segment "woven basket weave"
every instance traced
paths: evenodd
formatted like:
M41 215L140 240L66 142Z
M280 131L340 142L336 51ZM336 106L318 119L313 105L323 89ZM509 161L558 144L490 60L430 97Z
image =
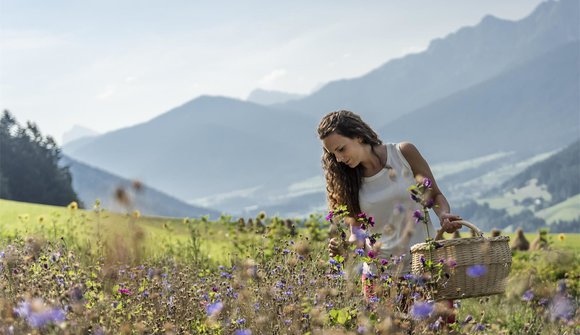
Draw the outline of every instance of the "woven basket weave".
M486 238L476 226L466 221L455 221L471 229L477 237L441 240L443 231L439 231L435 239L440 247L431 251L431 259L435 262L441 259L447 260L451 259L456 262L456 266L450 268L447 261L444 265L444 271L450 275L449 279L441 279L436 288L434 295L434 300L451 299L459 299L499 294L504 292L507 278L511 269L512 255L509 246L509 237L505 236ZM425 273L421 260L422 255L427 261L430 256L428 243L414 244L411 249L413 274L418 275ZM467 274L469 267L480 265L486 267L484 273L476 277L472 277Z

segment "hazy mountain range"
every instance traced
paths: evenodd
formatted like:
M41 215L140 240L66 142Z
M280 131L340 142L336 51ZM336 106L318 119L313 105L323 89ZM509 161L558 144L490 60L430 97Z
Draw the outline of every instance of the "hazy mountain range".
M249 95L246 100L255 103L265 105L270 105L284 103L292 100L296 100L304 97L304 95L299 94L295 94L277 91L258 89L254 89Z
M152 216L189 217L199 217L207 214L212 218L217 218L221 214L217 211L191 205L154 189L139 181L128 180L82 163L68 157L64 156L60 163L68 166L73 177L73 187L86 208L90 209L98 198L103 208L112 211L129 213L134 210L139 210L143 215ZM123 190L127 202L121 201L120 197L116 194L118 190Z
M268 106L224 97L201 96L147 122L94 137L83 142L65 145L64 151L75 159L125 177L143 179L150 185L187 202L208 206L232 213L251 213L264 208L282 214L300 214L324 206L324 190L320 165L321 148L315 131L321 116L330 111L347 108L362 114L387 142L406 140L414 142L433 165L466 162L505 153L487 163L500 170L503 164L526 160L562 148L580 137L579 72L580 8L577 0L543 2L531 15L519 21L509 21L487 16L476 26L463 28L441 39L434 40L426 51L391 61L362 77L331 82L309 96ZM462 173L474 173L474 169L455 169L453 174L440 169L446 180L460 180ZM464 196L458 193L448 195L454 199ZM279 96L281 102L289 97Z

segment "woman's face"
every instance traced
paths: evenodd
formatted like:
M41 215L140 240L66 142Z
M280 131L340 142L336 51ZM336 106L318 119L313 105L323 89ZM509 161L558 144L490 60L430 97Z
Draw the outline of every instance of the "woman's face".
M345 164L352 168L354 168L360 164L365 154L364 146L360 138L356 138L352 139L333 132L322 140L323 148L336 157L337 161Z

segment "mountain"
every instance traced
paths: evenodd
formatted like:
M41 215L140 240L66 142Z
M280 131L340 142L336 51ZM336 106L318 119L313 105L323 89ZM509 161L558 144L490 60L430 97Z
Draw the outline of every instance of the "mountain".
M347 107L360 114L389 142L409 140L415 143L431 164L452 163L505 153L510 164L558 149L578 137L579 86L578 79L579 2L575 0L546 1L524 19L514 22L487 16L477 26L464 28L444 38L433 41L425 52L396 59L361 77L333 82L304 98L270 106L222 97L201 96L142 124L101 135L73 148L65 147L65 152L76 159L125 177L145 179L152 186L190 203L200 204L233 212L249 212L257 208L295 212L320 206L324 187L291 197L291 185L321 176L320 158L321 148L315 130L323 113ZM494 168L502 169L503 159L493 161ZM477 173L486 173L483 165ZM468 178L455 175L456 180Z
M258 89L254 89L249 95L246 100L247 101L255 103L264 105L268 105L284 103L291 100L296 100L305 96L300 94L295 94L277 91Z
M412 140L428 158L431 163L460 160L479 157L503 151L512 151L531 155L560 148L580 136L580 125L578 113L580 109L580 71L579 56L580 45L577 41L557 48L513 69L486 81L419 109L400 118L379 129L379 134L383 134L390 141Z
M111 211L120 212L125 212L129 210L139 210L143 215L154 216L181 217L200 217L204 215L208 215L212 218L218 218L220 213L214 210L190 205L148 186L113 175L100 169L94 168L63 155L60 165L68 166L73 178L72 179L73 188L77 193L84 204L90 209L98 198L101 203L101 207ZM122 189L130 199L130 206L123 206L115 194L118 189Z
M62 142L63 140L63 145L65 145L72 142L82 138L91 137L98 135L98 132L95 131L91 129L78 125L74 125L70 130L66 131L63 135Z
M403 115L463 89L494 77L510 68L552 49L580 38L580 14L579 1L575 0L546 1L540 5L527 17L518 21L509 21L487 16L476 26L463 28L443 38L432 41L426 51L392 60L380 67L358 78L346 79L331 82L305 98L276 105L281 108L299 111L318 117L336 109L349 109L359 114L372 125L381 126Z
M76 159L126 177L138 176L154 187L186 201L215 194L254 187L263 187L259 192L265 196L271 190L311 176L320 170L320 148L315 131L318 121L308 116L229 98L202 96L144 123L102 135L83 146L66 153Z
M579 139L562 150L544 160L533 165L504 183L497 189L489 193L497 193L502 194L526 187L532 182L538 185L544 185L546 190L549 194L549 200L545 205L554 205L580 194L580 141ZM580 215L580 206L578 209Z

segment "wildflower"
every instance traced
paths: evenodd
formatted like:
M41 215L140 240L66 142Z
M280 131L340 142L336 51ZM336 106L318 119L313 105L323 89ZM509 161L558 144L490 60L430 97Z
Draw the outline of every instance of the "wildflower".
M428 178L424 178L423 181L423 185L428 188L432 186L432 181Z
M73 210L79 209L78 208L78 203L76 201L72 201L68 206L68 209Z
M132 216L135 220L136 219L140 218L141 214L139 210L135 210L132 212Z
M388 260L386 259L381 259L380 261L381 265L385 266L386 265L388 264Z
M531 301L533 299L534 295L532 291L533 290L527 290L522 296L522 300L525 301Z
M124 289L120 288L119 290L118 288L118 293L119 293L123 295L130 295L133 293L128 289Z
M463 322L464 324L469 323L472 319L473 321L473 316L471 315L467 315L467 316Z
M422 219L423 221L423 215L421 211L417 209L417 210L414 211L413 216L416 220L415 219L415 223L419 223Z
M333 211L329 211L329 212L326 216L326 218L325 216L326 221L331 221L333 217Z
M359 255L357 256L362 256L364 254L364 250L360 248L356 248L358 249L355 249L355 254Z
M35 299L31 302L25 301L18 304L14 311L20 318L25 318L29 325L34 328L39 328L52 323L61 323L65 321L65 313L63 309L59 308L52 308L47 306L39 299Z
M478 323L475 327L475 331L484 331L485 329L485 325L481 324Z
M420 261L423 267L426 265L426 260L424 256L422 254L420 257Z
M483 265L475 265L470 267L469 266L466 270L466 273L468 276L473 278L480 277L486 274L487 270L487 268Z
M252 335L252 331L249 329L240 329L235 331L234 335Z
M564 234L560 234L558 237L559 240L561 241L565 240L566 236Z
M447 259L446 264L449 268L455 268L457 266L457 262L452 258L451 257Z
M236 323L239 324L243 324L247 321L246 320L245 318L241 318L237 320Z
M333 258L331 258L330 260L329 258L329 262L331 265L335 265L335 266L339 263Z
M223 303L220 301L218 301L212 304L208 304L206 308L207 315L210 317L212 317L220 313L223 308Z
M552 321L561 319L565 320L569 320L573 317L575 312L575 308L569 298L562 294L557 294L553 299L551 304L549 308L550 315Z
M432 208L434 205L434 199L431 198L427 200L425 204L425 207L430 208Z
M44 223L45 217L41 215L41 216L38 217L38 223L40 224Z
M412 307L411 313L414 319L424 319L428 317L433 311L433 303L425 302L416 302Z
M374 259L376 257L376 253L372 250L369 250L367 254L368 257L372 259Z

